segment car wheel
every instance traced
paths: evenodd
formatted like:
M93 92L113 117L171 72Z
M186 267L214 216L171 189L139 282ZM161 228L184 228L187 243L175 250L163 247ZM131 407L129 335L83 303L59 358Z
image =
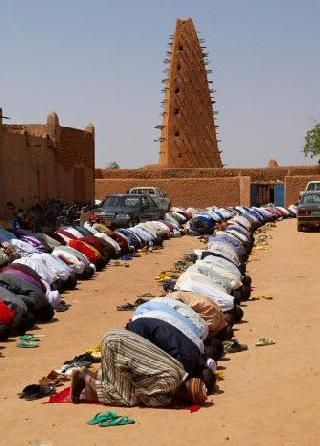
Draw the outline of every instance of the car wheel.
M297 227L297 231L299 232L303 232L303 226L298 224Z

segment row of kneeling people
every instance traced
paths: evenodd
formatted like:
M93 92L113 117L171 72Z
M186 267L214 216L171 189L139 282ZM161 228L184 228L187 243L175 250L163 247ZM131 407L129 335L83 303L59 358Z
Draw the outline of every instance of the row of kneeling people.
M91 278L96 271L100 271L106 266L110 259L116 259L124 256L129 261L133 254L144 248L151 250L155 247L162 246L163 240L171 237L180 236L183 232L183 225L193 215L189 212L181 210L166 214L165 220L141 223L131 228L112 231L102 224L92 224L87 222L82 226L77 225L61 227L54 231L50 231L35 233L29 231L0 228L0 340L4 341L10 336L22 335L38 322L47 322L53 318L55 311L65 311L69 306L62 298L63 291L75 289L79 280L85 280Z
M164 288L170 292L164 297L156 297L137 307L132 318L124 328L111 330L106 333L101 344L101 364L93 364L74 371L72 375L71 396L74 403L78 403L84 400L97 401L110 405L131 406L142 404L149 406L166 406L178 401L200 404L205 402L208 394L213 393L215 388L217 363L225 355L224 340L233 343L233 325L241 321L243 314L241 302L249 299L251 291L251 279L246 273L246 262L254 244L254 231L268 221L273 221L283 217L271 209L256 209L238 207L226 210L227 217L220 219L219 230L207 236L207 246L205 250L196 250L189 258L194 262L175 280L165 281ZM235 339L235 345L242 346ZM208 216L213 210L207 210Z

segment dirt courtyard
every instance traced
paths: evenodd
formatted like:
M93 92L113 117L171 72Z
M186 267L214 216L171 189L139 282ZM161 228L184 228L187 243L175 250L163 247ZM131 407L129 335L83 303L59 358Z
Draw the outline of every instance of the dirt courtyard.
M39 349L17 349L16 340L1 344L4 357L0 359L0 410L1 428L0 445L13 446L26 446L37 440L43 440L55 446L88 445L121 445L139 446L148 444L161 445L302 446L318 446L320 442L320 316L320 287L318 279L319 269L320 235L316 233L297 233L295 220L279 222L273 231L268 250L254 251L247 268L253 278L254 296L265 294L273 296L272 300L261 299L244 304L245 322L237 326L236 337L249 345L248 351L227 356L220 364L224 368L224 380L220 382L221 393L208 398L212 404L194 413L186 409L115 408L119 414L131 416L137 421L135 425L102 428L85 424L96 413L109 408L97 405L43 404L44 400L29 402L20 399L15 395L27 384L35 383L53 369L61 366L64 361L84 352L86 348L97 344L107 329L123 326L132 312L117 312L115 306L147 292L155 294L160 288L153 278L161 271L167 269L185 253L200 246L198 238L186 237L165 242L164 250L130 261L130 268L110 266L93 280L81 283L78 290L68 293L65 299L73 305L69 311L57 314L58 322L45 325L33 333L45 335ZM255 347L255 341L260 337L272 337L277 343L271 346Z

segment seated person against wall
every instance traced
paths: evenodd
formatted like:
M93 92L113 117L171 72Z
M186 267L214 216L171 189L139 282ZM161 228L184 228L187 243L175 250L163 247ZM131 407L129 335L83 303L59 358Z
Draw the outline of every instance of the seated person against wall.
M130 331L122 329L108 331L102 341L102 363L76 371L72 374L71 397L73 402L78 403L82 401L98 401L103 404L119 406L135 406L141 404L153 407L169 406L174 400L185 400L195 404L203 404L207 397L205 385L202 380L195 378L189 378L181 363L144 338Z

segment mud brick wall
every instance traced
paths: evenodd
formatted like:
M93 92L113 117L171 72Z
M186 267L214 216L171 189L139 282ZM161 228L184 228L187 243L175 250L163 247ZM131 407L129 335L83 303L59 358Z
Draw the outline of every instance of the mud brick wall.
M6 202L12 202L18 208L28 208L40 201L59 198L69 202L77 201L86 202L94 199L95 194L94 173L95 152L94 129L91 123L84 130L60 126L58 118L54 112L48 115L46 124L5 125L0 121L0 184L1 188L0 201L0 216L6 217L8 212Z
M233 178L205 178L163 179L150 180L142 179L96 179L96 198L102 199L111 194L116 193L126 193L130 188L140 186L152 186L162 188L169 196L172 202L172 205L186 207L192 206L196 207L217 206L232 206L240 204L248 205L248 198L250 195L250 180L246 179L242 180L240 176ZM244 197L245 202L241 202L242 197ZM241 187L241 180L243 183Z
M81 164L87 167L92 168L94 165L95 160L94 145L94 140L91 133L78 129L67 127L61 127L61 137L56 152L57 161L61 164L68 170L72 168L76 164Z
M239 177L239 190L240 188L239 195L240 193L239 200L239 204L243 205L244 206L251 206L251 177L247 176L241 176L243 177Z

